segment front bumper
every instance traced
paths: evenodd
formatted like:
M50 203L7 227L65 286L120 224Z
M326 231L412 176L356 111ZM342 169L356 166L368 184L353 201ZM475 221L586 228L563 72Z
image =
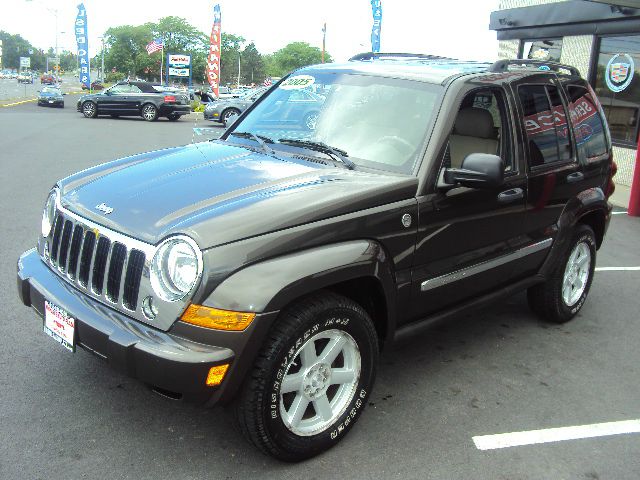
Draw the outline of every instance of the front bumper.
M64 99L55 99L43 98L39 98L38 100L38 104L45 105L64 105Z
M230 348L201 343L187 337L206 329L183 325L179 326L180 335L159 330L136 321L83 294L58 276L43 262L36 251L32 249L24 253L18 261L17 284L19 295L24 305L31 307L43 318L45 299L61 307L76 319L76 345L85 349L104 359L114 368L153 387L173 393L188 400L213 403L218 400L228 384L236 385L241 379L230 379L235 370L237 378L245 369L234 365L235 352ZM219 364L232 364L221 387L208 387L205 382L209 369ZM243 351L249 334L239 341L235 336L236 351Z

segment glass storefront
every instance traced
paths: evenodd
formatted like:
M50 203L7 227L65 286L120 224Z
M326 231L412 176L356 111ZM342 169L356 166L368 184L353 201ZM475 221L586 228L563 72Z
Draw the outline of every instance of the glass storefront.
M599 39L595 77L595 89L605 112L613 141L617 144L636 147L638 137L639 114L640 106L640 78L637 70L640 66L640 35L627 35L621 36L603 37Z
M522 50L519 58L535 60L542 60L554 62L560 62L562 47L562 38L556 38L554 39L542 39L526 41L528 40L522 41Z

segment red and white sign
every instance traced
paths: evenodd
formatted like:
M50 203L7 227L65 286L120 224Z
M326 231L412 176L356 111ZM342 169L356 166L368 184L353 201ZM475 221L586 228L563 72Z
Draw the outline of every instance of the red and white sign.
M524 122L525 128L528 136L536 135L557 128L564 130L560 127L566 127L567 123L565 112L563 106L557 106L550 110L544 111L525 117ZM584 122L596 113L596 109L589 97L584 96L569 105L569 111L573 125L578 125Z
M74 341L75 319L69 315L66 311L51 302L45 301L45 319L43 328L44 332L69 350L74 352Z
M209 53L207 58L206 75L208 81L215 96L219 96L220 66L221 42L221 17L220 6L216 5L214 8L214 21L210 38L210 44Z
M189 67L191 63L191 58L189 55L175 54L170 54L168 60L169 66L179 68Z

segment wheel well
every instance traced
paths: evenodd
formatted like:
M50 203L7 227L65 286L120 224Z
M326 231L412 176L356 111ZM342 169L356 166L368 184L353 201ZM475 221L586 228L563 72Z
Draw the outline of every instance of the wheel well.
M372 319L378 335L380 345L382 346L387 336L387 324L388 318L386 301L382 285L375 277L362 277L350 280L329 286L327 289L351 299L363 307Z
M601 211L597 210L588 213L584 215L578 219L577 223L587 225L591 227L595 234L596 238L596 244L598 249L599 249L603 241L605 230L605 214Z

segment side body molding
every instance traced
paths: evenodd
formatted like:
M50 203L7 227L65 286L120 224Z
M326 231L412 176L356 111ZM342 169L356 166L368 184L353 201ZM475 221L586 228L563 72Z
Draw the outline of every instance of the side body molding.
M390 259L380 244L372 240L359 240L327 245L282 256L251 265L233 274L220 284L205 301L204 305L221 309L252 312L270 312L279 310L295 299L308 293L342 282L362 277L374 277L380 281L385 295L387 327L395 327L395 283Z

